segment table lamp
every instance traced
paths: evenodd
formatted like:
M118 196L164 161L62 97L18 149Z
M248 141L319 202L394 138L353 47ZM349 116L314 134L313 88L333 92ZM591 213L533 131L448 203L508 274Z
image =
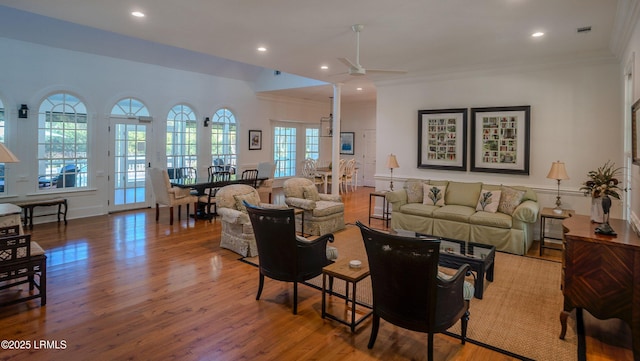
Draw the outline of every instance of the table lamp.
M557 188L558 186L557 193L556 206L554 209L554 213L561 214L563 211L561 207L560 186L561 180L565 180L569 179L565 167L565 163L559 161L553 162L550 170L546 178L553 179L557 179Z
M399 168L399 165L395 155L391 154L388 157L387 164L387 168L389 168L391 172L390 185L390 190L393 191L393 169L395 168Z
M0 163L15 163L19 162L19 159L3 144L5 143L0 143Z

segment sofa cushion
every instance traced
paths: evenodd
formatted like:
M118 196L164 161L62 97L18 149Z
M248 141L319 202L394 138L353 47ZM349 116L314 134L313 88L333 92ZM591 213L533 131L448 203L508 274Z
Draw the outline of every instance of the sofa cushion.
M501 196L501 190L492 190L482 189L476 208L476 210L480 211L484 211L488 212L493 213L497 212Z
M450 221L455 221L469 223L469 217L477 212L474 207L470 207L458 205L446 205L433 211L433 218L449 220Z
M236 209L244 213L247 213L246 207L244 206L243 201L245 201L250 204L253 205L258 205L260 204L260 200L253 191L252 193L242 194L238 194L234 195L234 198L236 202Z
M478 182L477 183L457 182L450 182L449 181L445 198L445 203L448 205L460 205L475 208L479 198L482 187L482 183Z
M469 218L469 223L474 224L487 226L501 228L507 228L507 229L512 227L512 217L506 214L502 213L492 213L484 211L478 211Z
M304 199L312 200L314 201L318 201L321 199L320 198L319 194L315 185L308 185L302 187L303 189L303 193Z
M318 217L326 216L336 214L344 211L344 204L340 202L326 201L317 201L315 209L313 209L312 214L313 216Z
M423 203L423 182L419 180L412 179L405 182L405 188L407 196L407 203Z
M429 205L424 204L420 203L409 203L400 207L400 211L405 214L417 215L418 216L432 217L433 211L440 208L439 206Z
M517 206L522 202L525 191L519 190L510 187L502 186L502 192L498 208L498 211L505 214L512 215Z
M447 186L445 185L438 186L423 184L423 204L441 206L445 206L445 195Z

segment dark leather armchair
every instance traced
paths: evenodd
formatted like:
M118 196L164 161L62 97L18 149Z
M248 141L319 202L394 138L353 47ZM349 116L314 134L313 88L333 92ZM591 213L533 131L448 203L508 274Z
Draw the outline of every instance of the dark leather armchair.
M327 242L333 242L334 238L332 234L326 234L312 241L300 237L296 237L294 211L293 209L267 209L254 206L244 202L252 224L259 254L259 285L256 300L259 300L263 289L265 276L275 280L293 282L294 287L293 302L293 314L297 314L297 283L305 281L321 275L323 267L332 263L327 257Z
M470 270L470 266L466 264L460 267L452 278L444 279L438 275L438 266L440 241L436 239L422 239L392 235L373 230L358 222L356 223L360 227L366 250L371 275L373 298L373 312L372 329L368 346L371 349L375 343L381 318L400 327L428 334L428 359L433 361L433 334L445 331L461 319L462 345L466 340L466 333L469 314L469 301L465 300L463 291L465 274Z

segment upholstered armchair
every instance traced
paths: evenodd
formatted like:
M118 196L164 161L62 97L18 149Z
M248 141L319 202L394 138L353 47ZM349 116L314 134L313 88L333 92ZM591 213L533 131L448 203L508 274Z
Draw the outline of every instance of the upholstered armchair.
M368 347L370 349L375 345L381 318L399 327L428 334L427 356L429 361L433 361L433 350L434 334L444 332L459 321L461 322L461 343L465 344L469 313L469 304L474 292L473 286L465 280L465 276L471 269L467 263L459 267L453 276L447 276L438 272L440 242L437 238L429 239L414 238L388 234L368 228L358 221L356 224L360 227L369 265L373 297L372 309L373 313L372 326Z
M311 180L304 178L291 178L284 182L283 187L285 198L285 202L288 206L304 210L304 217L301 215L296 216L296 224L300 224L304 219L304 232L313 235L322 235L340 230L345 228L344 217L344 205L339 195L319 194L315 185Z
M333 263L337 256L337 251L335 247L327 246L327 242L334 242L333 234L326 234L313 240L309 240L305 238L296 236L294 213L294 209L268 209L256 207L249 204L245 204L249 216L254 230L260 255L259 266L259 285L256 300L259 300L263 289L265 276L275 280L293 282L293 314L297 314L297 298L298 282L304 282L320 275L323 267Z
M190 194L190 189L186 188L172 187L167 170L158 168L149 168L148 172L152 190L155 197L156 213L156 223L159 219L159 206L161 205L168 206L170 210L170 224L173 225L173 207L177 205L178 207L178 218L180 221L181 206L186 205L188 215L189 211L189 205L193 203L195 211L197 208L198 197Z
M249 185L239 184L233 184L221 188L216 194L217 211L222 223L221 238L220 246L233 251L245 257L251 257L259 255L252 226L245 207L242 202L245 201L250 204L266 208L286 208L282 205L272 205L260 202L260 197L257 190Z

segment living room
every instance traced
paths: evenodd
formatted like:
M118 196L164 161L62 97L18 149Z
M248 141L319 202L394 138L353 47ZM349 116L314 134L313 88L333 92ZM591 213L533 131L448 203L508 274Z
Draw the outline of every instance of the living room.
M396 154L401 167L394 170L394 180L399 187L406 178L438 179L524 185L535 188L542 206L554 206L557 193L556 181L546 177L552 162L558 160L565 162L570 178L559 184L563 207L573 209L579 214L589 214L592 201L579 190L589 171L611 161L624 168L624 182L630 191L624 193L623 201L614 201L610 215L639 225L640 197L632 190L640 184L637 165L632 165L630 105L638 98L638 80L624 76L635 72L635 52L640 51L640 31L637 25L637 1L618 1L619 12L627 14L624 35L610 56L585 56L584 61L546 62L542 59L535 63L423 75L408 81L376 81L376 98L341 102L341 131L356 133L355 156L363 156L363 130L376 133L375 155L378 160L373 172L360 180L374 183L377 189L388 188L389 172L384 161L389 154ZM248 65L242 66L243 75L233 78L200 71L203 61L199 54L181 52L184 62L173 67L153 63L165 48L158 44L122 36L111 37L94 28L64 22L3 6L0 13L2 35L0 46L7 55L1 59L0 97L5 109L5 144L21 159L21 163L7 164L3 202L59 196L56 192L42 192L38 187L37 151L35 136L38 132L37 116L41 102L53 92L67 92L80 97L86 104L91 128L91 162L90 187L63 193L69 200L69 218L72 226L85 217L108 216L114 211L109 177L111 140L106 136L111 122L111 109L118 100L127 97L139 98L147 105L154 119L147 150L153 164L165 164L165 125L162 119L174 103L188 103L197 111L198 127L204 131L203 120L222 107L232 109L238 122L238 167L248 168L273 158L273 120L315 124L329 113L331 100L309 100L267 93L257 94L248 81L238 78L254 76L274 77L273 70ZM416 168L416 155L418 151L417 114L418 110L531 105L530 165L528 174L464 172ZM208 133L201 132L198 144L199 164L205 167L211 153ZM249 151L248 130L261 130L264 144L261 150ZM92 38L96 45L90 50L77 50L73 45L79 34ZM104 52L100 46L122 41L123 58ZM17 118L17 110L21 104L28 104L31 114L27 119ZM42 217L35 229L47 222L54 221L56 217ZM324 160L330 162L329 142L325 142Z

